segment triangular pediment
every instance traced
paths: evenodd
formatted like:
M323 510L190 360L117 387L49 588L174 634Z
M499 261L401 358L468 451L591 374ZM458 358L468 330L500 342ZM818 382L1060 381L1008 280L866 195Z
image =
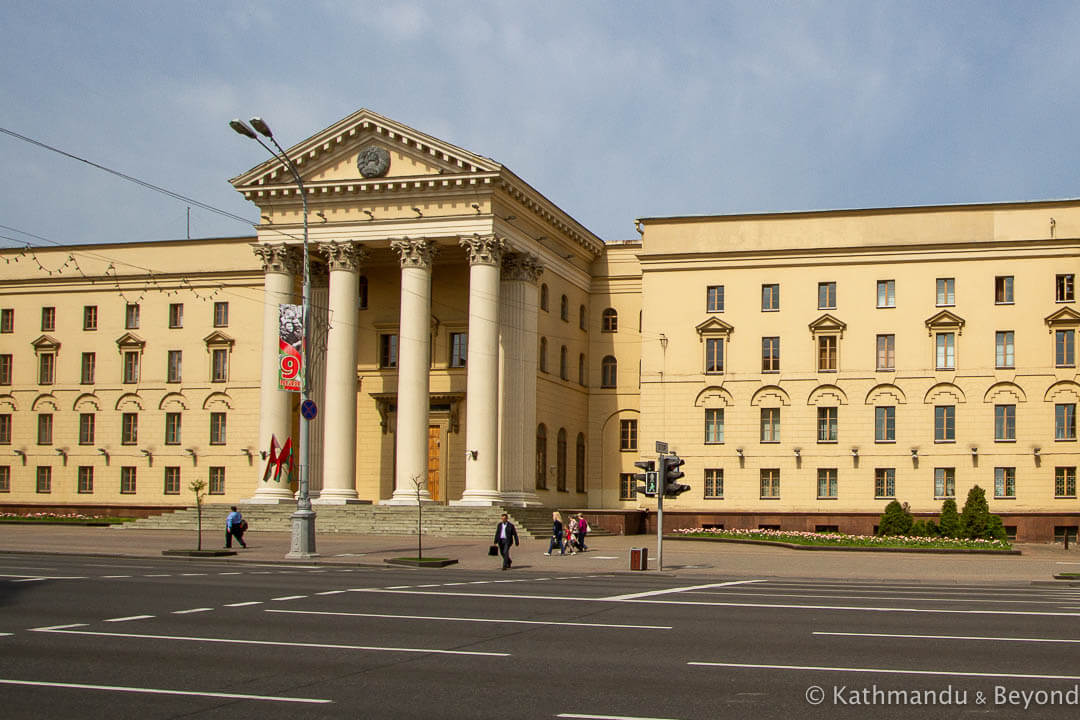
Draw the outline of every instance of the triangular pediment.
M733 326L716 317L711 317L694 327L699 335L729 335L733 330Z
M960 334L965 323L965 320L957 315L947 310L944 310L926 319L925 324L929 331L940 330L954 330Z
M1080 325L1080 314L1072 308L1066 306L1053 313L1045 318L1045 323L1052 328L1056 326L1069 326Z
M499 163L423 133L366 109L361 110L287 149L286 154L297 166L306 185L312 186L324 183L378 183L392 179L499 172L502 167ZM229 181L239 190L255 187L292 186L294 182L291 175L278 160L268 160ZM358 166L358 155L370 148L378 149L372 156L375 161L364 165L367 177ZM381 150L389 164L382 173L382 163L377 160Z
M214 331L203 339L204 343L209 347L216 346L232 346L235 342L233 338L219 331Z
M141 349L145 346L145 341L133 333L128 332L119 337L116 341L117 346L122 350L134 348Z
M55 351L59 349L61 345L59 341L51 336L43 334L31 343L36 351Z
M822 333L842 333L846 328L846 324L830 314L826 313L821 316L809 324L810 331L815 334Z

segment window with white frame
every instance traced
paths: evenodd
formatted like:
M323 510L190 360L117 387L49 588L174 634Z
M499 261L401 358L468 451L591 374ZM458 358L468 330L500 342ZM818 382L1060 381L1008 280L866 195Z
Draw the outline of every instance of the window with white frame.
M760 499L780 499L780 468L762 468L760 471Z
M836 282L818 282L818 310L831 309L837 308L837 289Z
M1016 495L1015 480L1016 482L1016 471L1015 467L995 467L994 472L994 497L997 499L1015 499Z
M995 367L999 369L1010 369L1014 367L1015 362L1014 331L997 331L995 334Z
M834 443L838 441L838 407L817 407L817 443Z
M779 284L774 283L772 284L762 284L761 288L762 296L762 303L761 307L762 311L779 311L780 307L780 288Z
M875 468L874 483L874 488L875 498L879 499L888 498L895 498L895 468Z
M724 495L724 472L722 468L706 468L704 472L704 499L722 499Z
M876 337L876 369L879 371L891 371L895 370L895 334L878 334Z
M817 499L836 499L838 496L838 472L836 468L819 468L817 471Z
M776 443L780 442L780 408L760 408L760 443Z
M1060 329L1055 331L1055 346L1054 354L1056 368L1071 368L1076 366L1075 353L1075 330L1071 329Z
M450 352L450 367L460 368L466 366L467 358L467 333L461 332L452 332L450 335L451 354Z
M762 337L762 372L779 372L780 368L780 339L777 335L772 337Z
M709 313L720 313L724 312L724 285L707 286L707 306L706 311Z
M935 499L955 498L955 468L949 467L939 467L934 469L934 493Z
M707 337L705 340L705 373L724 373L724 338L720 337Z
M1055 468L1055 498L1075 498L1077 494L1076 491L1076 466L1060 466Z
M226 445L227 414L223 412L210 412L210 445Z
M937 370L954 370L956 367L955 350L955 333L949 332L940 332L936 334L936 364L935 366Z
M1059 403L1055 405L1055 441L1075 441L1077 438L1076 425L1076 403Z
M995 408L995 442L1014 442L1016 439L1016 404L997 404Z
M890 443L895 442L896 414L896 410L895 406L879 406L875 408L875 443Z
M895 299L895 280L879 280L877 283L877 308L895 308L896 304Z
M936 305L939 307L955 305L955 278L938 278L936 282Z
M724 443L724 408L705 408L705 444L720 444Z

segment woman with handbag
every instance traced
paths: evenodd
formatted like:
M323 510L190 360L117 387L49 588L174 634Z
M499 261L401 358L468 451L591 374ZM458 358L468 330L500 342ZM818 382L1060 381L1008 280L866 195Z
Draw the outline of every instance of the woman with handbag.
M565 541L562 518L558 511L554 511L552 516L553 524L552 536L549 544L549 548L545 555L550 556L555 546L559 547L561 555L565 555Z

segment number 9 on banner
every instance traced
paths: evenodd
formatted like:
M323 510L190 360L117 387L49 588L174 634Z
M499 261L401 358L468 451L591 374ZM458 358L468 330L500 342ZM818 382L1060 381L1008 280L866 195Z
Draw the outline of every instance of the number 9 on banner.
M281 380L293 380L297 378L300 368L300 359L293 355L282 355L280 358Z

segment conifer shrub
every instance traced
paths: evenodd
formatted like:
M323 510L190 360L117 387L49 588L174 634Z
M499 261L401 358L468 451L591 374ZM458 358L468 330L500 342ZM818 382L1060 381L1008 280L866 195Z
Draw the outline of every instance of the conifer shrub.
M969 538L984 538L988 537L990 513L984 490L978 485L974 485L970 490L968 494L960 516L960 537Z
M915 521L909 534L915 537L922 537L931 538L938 537L939 534L937 524L931 519Z
M956 503L954 499L951 498L944 501L939 519L938 528L939 526L940 536L954 538L960 537L961 525Z
M887 505L879 523L878 535L884 536L909 535L913 525L913 518L909 511L895 499Z

